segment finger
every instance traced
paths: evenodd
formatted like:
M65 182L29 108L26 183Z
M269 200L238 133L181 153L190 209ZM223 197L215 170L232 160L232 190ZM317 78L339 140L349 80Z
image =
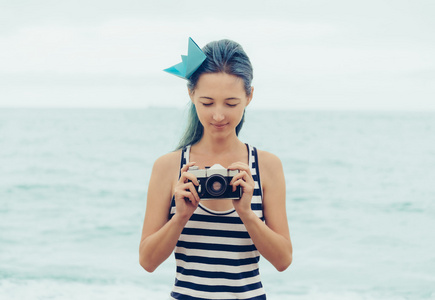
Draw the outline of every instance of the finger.
M186 182L186 183L178 185L176 188L174 193L177 195L185 195L185 193L187 193L192 194L195 201L199 203L200 199L198 195L195 187L192 182Z
M184 200L189 202L195 205L196 201L194 196L191 192L187 191L185 191L179 194L183 197Z
M232 189L234 193L235 192L238 186L239 186L243 188L245 183L247 183L241 179L238 179L240 180L236 180L232 185Z
M232 164L227 168L231 170L236 170L245 171L250 174L250 169L248 165L244 163L240 162L236 162Z
M230 186L231 185L236 181L242 178L243 178L244 175L240 172L234 176L230 182Z
M233 177L230 183L230 185L234 183L236 181L240 179L242 179L247 182L251 183L254 182L254 181L251 175L246 172L247 171L242 171Z
M196 201L196 203L199 203L200 199L199 195L198 194L196 189L192 183L193 182L190 182L187 184L189 189L191 193L194 197Z
M200 199L200 198L197 192L195 187L192 182L188 182L180 186L180 187L183 191L184 192L191 193L189 194L193 195L193 199L194 199L196 203L199 203Z
M190 162L186 164L181 168L181 173L186 172L189 168L190 167L196 164L196 162Z
M234 182L232 186L233 186L233 192L235 191L237 186L240 186L243 190L244 194L246 192L253 191L254 189L254 187L245 181L241 179L240 179L235 182Z
M193 182L197 187L199 185L199 183L196 176L194 174L187 172L183 172L179 180L179 182L185 183L189 181Z
M248 178L249 176L249 174L244 170L241 171L235 176L243 178Z

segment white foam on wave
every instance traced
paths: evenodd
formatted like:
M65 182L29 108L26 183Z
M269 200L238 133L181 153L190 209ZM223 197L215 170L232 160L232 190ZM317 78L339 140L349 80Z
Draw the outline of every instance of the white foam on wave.
M75 282L65 282L49 280L2 280L0 283L0 295L2 295L2 299L15 300L37 300L41 299L62 300L81 300L85 299L100 300L112 300L127 299L131 300L156 299L167 299L169 295L167 288L156 285L151 289L128 283L106 284L90 284Z
M2 299L15 300L37 300L41 299L62 300L81 300L85 299L100 300L112 300L127 299L131 300L158 299L168 299L170 292L166 285L153 284L152 288L130 283L112 283L110 284L94 283L67 282L51 280L17 280L10 279L0 281L0 293ZM315 289L305 293L281 293L271 290L268 291L268 299L273 300L310 300L314 299L329 300L400 300L408 299L405 297L397 297L397 295L389 295L373 293L361 293L353 291L348 291L326 292ZM430 295L426 295L430 298L435 297L435 292Z

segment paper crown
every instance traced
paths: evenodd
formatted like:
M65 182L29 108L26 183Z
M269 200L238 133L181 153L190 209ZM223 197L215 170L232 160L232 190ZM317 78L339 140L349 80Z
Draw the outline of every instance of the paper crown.
M206 56L195 42L189 36L188 51L188 56L182 55L182 62L164 70L169 73L175 75L184 79L188 79L200 66L206 58Z

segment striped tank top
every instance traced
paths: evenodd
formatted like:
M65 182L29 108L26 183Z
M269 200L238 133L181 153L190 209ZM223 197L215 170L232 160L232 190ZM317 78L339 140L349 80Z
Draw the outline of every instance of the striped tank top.
M174 250L176 262L176 279L171 295L171 299L207 300L214 299L248 299L255 300L266 299L259 273L259 264L260 255L249 235L243 223L234 208L228 211L215 211L207 208L200 204L187 223L181 234ZM250 170L255 182L255 188L250 207L263 222L262 193L259 172L257 163L258 159L256 148L247 144ZM180 169L189 161L190 145L182 150ZM170 219L174 214L176 209L174 197L171 202Z

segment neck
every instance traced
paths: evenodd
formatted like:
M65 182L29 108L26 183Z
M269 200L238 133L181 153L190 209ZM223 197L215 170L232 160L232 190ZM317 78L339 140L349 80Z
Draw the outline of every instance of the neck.
M221 138L215 138L211 136L205 134L201 139L195 146L205 152L214 155L218 155L222 153L230 153L237 150L241 145L245 146L238 138L235 132L233 135Z

